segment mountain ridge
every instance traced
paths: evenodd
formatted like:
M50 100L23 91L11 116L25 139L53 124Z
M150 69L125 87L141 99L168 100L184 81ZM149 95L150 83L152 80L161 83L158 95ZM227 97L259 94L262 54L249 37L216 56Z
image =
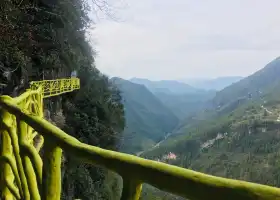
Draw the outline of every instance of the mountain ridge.
M178 119L176 115L166 107L163 104L158 98L143 85L130 82L130 81L115 77L110 80L120 89L125 111L126 123L126 127L124 131L124 140L122 146L122 151L131 153L135 153L143 150L150 147L162 139L162 138L176 127L178 123Z
M178 156L176 160L170 161L172 164L214 175L243 180L280 187L279 170L279 166L280 160L278 155L280 150L280 77L278 72L280 72L280 59L278 58L269 63L262 69L223 90L214 97L214 102L218 100L217 107L210 108L210 114L200 118L201 113L195 116L197 120L193 122L186 122L185 127L181 129L181 134L170 137L156 148L142 154L143 157L161 160L168 152L172 152ZM232 102L239 102L233 106ZM231 98L231 103L227 102Z
M163 92L176 94L180 94L195 93L202 92L205 90L199 89L198 89L187 84L176 80L168 80L152 81L148 79L138 78L132 78L128 80L134 83L145 85L150 91L154 93L157 92Z
M244 78L245 77L239 76L221 76L223 77L219 77L211 79L205 79L207 78L201 79L195 79L191 80L187 79L182 79L181 81L190 85L196 88L198 88L208 90L217 90L217 91L221 90L234 83Z
M216 106L222 106L226 104L226 102L228 102L235 97L236 98L244 97L247 96L251 98L260 97L260 95L263 91L260 90L265 90L271 85L276 83L274 82L279 82L280 80L278 75L280 72L280 58L278 57L270 62L266 65L262 69L257 71L251 75L229 86L218 92L217 93L212 102Z

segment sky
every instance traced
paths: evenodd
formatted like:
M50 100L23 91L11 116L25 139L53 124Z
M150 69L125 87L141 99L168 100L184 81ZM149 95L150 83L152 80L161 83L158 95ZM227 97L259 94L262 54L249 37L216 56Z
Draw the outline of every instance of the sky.
M247 76L262 68L269 62L280 55L280 0L274 0L150 0L109 0L111 11L109 16L100 12L91 15L95 22L94 29L90 31L90 39L94 48L97 52L96 67L109 76L116 76L128 79L133 77L146 78L153 80L174 79L213 78L223 76Z

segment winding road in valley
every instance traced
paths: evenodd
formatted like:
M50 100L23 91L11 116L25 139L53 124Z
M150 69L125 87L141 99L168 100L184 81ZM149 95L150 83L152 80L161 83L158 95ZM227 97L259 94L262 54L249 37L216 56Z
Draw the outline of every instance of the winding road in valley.
M262 105L261 106L262 108L266 110L266 112L270 113L271 115L273 112L268 110L267 108Z
M171 133L168 133L165 137L164 139L157 143L153 146L150 148L146 150L142 151L136 153L137 156L141 156L144 152L150 151L160 146L160 144L168 139L171 135Z

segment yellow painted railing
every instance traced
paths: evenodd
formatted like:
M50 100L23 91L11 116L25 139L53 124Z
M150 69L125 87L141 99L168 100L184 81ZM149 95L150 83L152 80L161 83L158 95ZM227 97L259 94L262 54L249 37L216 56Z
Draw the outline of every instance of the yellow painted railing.
M37 90L40 86L42 89L43 98L60 95L64 93L70 92L72 91L80 88L80 82L78 78L70 78L66 79L49 80L35 81L30 83L31 90Z
M199 199L232 200L252 199L265 200L280 199L280 189L258 184L228 179L212 176L154 161L141 158L127 154L107 150L92 146L82 143L75 138L67 134L43 118L43 106L42 108L43 91L41 86L37 83L36 88L28 91L15 99L5 95L0 97L1 114L2 120L0 121L1 135L0 174L1 174L0 185L1 199L50 200L59 200L61 191L61 163L62 149L68 154L78 159L82 162L100 166L116 172L123 177L123 190L121 200L138 200L141 192L142 183L148 183L162 190L176 194L189 199L201 200ZM40 154L40 150L43 150L41 158ZM58 91L56 94L65 92ZM51 94L48 93L45 97Z

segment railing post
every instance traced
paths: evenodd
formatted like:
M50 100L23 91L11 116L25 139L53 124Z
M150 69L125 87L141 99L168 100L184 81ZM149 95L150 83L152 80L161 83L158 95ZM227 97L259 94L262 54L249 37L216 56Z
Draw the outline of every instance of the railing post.
M53 145L53 141L49 138L45 138L43 161L44 165L43 166L43 190L42 199L45 200L60 200L61 192L61 167L62 149L54 144Z
M8 130L7 131L7 126L11 125L12 123L12 119L10 114L5 110L1 110L1 114L0 118L1 120L0 125L1 123L0 130L0 138L1 136L0 145L1 148L0 157L10 157L11 161L14 160L13 151L12 139L10 134ZM0 162L0 181L1 179L0 186L1 198L9 200L9 199L13 200L15 195L17 196L16 192L17 194L16 188L10 188L14 186L10 184L14 182L15 178L14 173L11 167L11 163L4 162Z
M11 168L9 164L7 163L2 163L0 164L1 172L0 170L1 175L0 190L2 192L1 197L0 199L11 200L15 199L14 198L13 195L9 189L7 185L7 181L9 181L13 182L14 180L14 176ZM1 147L2 147L0 156L4 156L11 155L12 153L12 149L11 140L7 132L8 131L3 131L3 128L1 131Z
M122 193L121 200L139 200L141 194L142 188L142 183L139 181L132 180L127 178L123 177L123 188Z
M37 184L37 180L35 172L31 161L27 154L27 152L21 151L20 154L22 162L22 164L26 178L29 191L31 200L39 200L40 198L39 187L41 187ZM25 145L29 145L27 143L27 124L23 121L19 121L21 120L17 119L18 130L19 140L19 146L21 150L23 150Z

